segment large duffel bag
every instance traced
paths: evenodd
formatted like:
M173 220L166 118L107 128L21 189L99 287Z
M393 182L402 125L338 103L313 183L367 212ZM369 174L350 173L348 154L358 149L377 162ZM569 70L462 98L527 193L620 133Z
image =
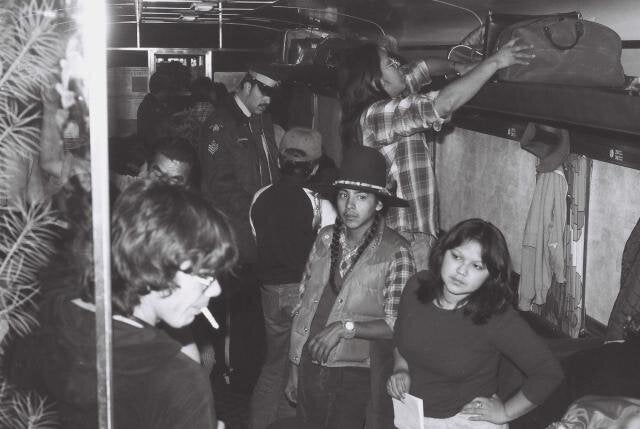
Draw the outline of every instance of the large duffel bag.
M501 33L494 49L498 49L514 37L522 43L533 46L535 57L528 65L515 65L502 70L498 74L499 80L514 82L532 82L597 87L622 87L626 81L621 63L621 40L617 33L604 25L582 19L580 16L569 16L563 14L537 18L513 24L505 28Z
M544 14L533 15L517 14L511 14L499 13L489 10L487 16L483 25L484 29L483 40L483 51L487 56L494 52L496 44L500 35L505 28L515 24L536 19L553 17L578 18L581 16L580 12L574 11L552 14L554 15Z

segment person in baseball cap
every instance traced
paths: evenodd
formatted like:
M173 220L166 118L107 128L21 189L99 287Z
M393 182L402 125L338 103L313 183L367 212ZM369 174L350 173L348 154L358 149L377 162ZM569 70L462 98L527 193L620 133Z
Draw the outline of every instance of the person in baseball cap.
M291 323L291 314L285 310L294 308L298 299L298 286L302 278L307 259L318 230L323 226L333 224L335 220L335 211L330 201L323 199L318 192L310 189L309 179L318 169L322 153L320 132L307 128L295 127L284 133L279 150L279 162L281 177L279 182L260 189L255 195L250 210L250 219L257 250L257 273L261 281L260 289L264 318L267 355L250 402L249 428L263 429L275 420L295 415L295 410L284 397L284 385L287 375L287 356Z
M322 155L321 136L319 132L311 129L300 127L294 127L286 132L281 141L279 149L279 162L282 175L291 175L300 176L306 179L316 171L318 167L318 162Z

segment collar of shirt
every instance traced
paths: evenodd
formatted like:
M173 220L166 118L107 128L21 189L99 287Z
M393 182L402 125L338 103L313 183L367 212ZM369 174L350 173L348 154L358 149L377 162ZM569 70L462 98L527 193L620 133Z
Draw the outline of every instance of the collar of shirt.
M234 98L238 106L245 115L245 116L250 117L253 115L251 113L246 106L238 96L236 93L234 96Z
M365 239L368 232L356 243L348 243L346 237L346 229L344 225L341 225L341 228L339 238L339 242L343 251L343 255L350 253L354 253L360 245Z
M112 314L112 319L120 321L138 328L144 328L144 325L136 317L135 319L129 318L116 314ZM95 313L96 309L95 304L84 301L78 298L71 300L71 302L75 305L85 310L90 311Z

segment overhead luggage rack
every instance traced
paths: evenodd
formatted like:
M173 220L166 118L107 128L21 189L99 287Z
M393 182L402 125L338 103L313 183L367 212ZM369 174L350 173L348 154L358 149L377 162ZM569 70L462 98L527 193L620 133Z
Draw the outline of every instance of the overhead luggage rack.
M455 114L453 122L457 126L515 140L519 140L528 122L539 122L569 129L571 136L571 152L584 154L594 159L640 169L640 97L622 89L595 88L560 85L493 82L485 85L474 98Z
M541 84L527 84L501 82L486 84L466 106L470 109L509 114L546 121L550 121L616 132L620 132L640 135L640 97L621 89L613 89Z

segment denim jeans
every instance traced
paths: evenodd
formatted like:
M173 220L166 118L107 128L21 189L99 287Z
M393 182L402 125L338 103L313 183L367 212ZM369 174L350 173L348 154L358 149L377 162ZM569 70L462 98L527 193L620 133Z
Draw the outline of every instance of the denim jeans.
M313 424L324 429L362 429L364 425L366 408L370 398L370 372L369 368L353 367L327 367L312 363L309 355L305 353L301 360L299 369L298 398L298 413L304 422Z
M267 347L266 358L256 385L253 391L250 404L249 429L263 429L275 420L296 415L295 409L287 400L284 394L284 390L288 375L289 362L288 355L290 336L292 312L299 300L298 283L287 283L289 284L269 285L261 286L261 293L266 335L266 343Z
M393 371L394 360L393 355L394 344L392 340L371 340L370 358L371 360L371 401L367 408L366 425L366 429L388 429L393 428L394 415L392 399L388 394L386 390L386 384Z

